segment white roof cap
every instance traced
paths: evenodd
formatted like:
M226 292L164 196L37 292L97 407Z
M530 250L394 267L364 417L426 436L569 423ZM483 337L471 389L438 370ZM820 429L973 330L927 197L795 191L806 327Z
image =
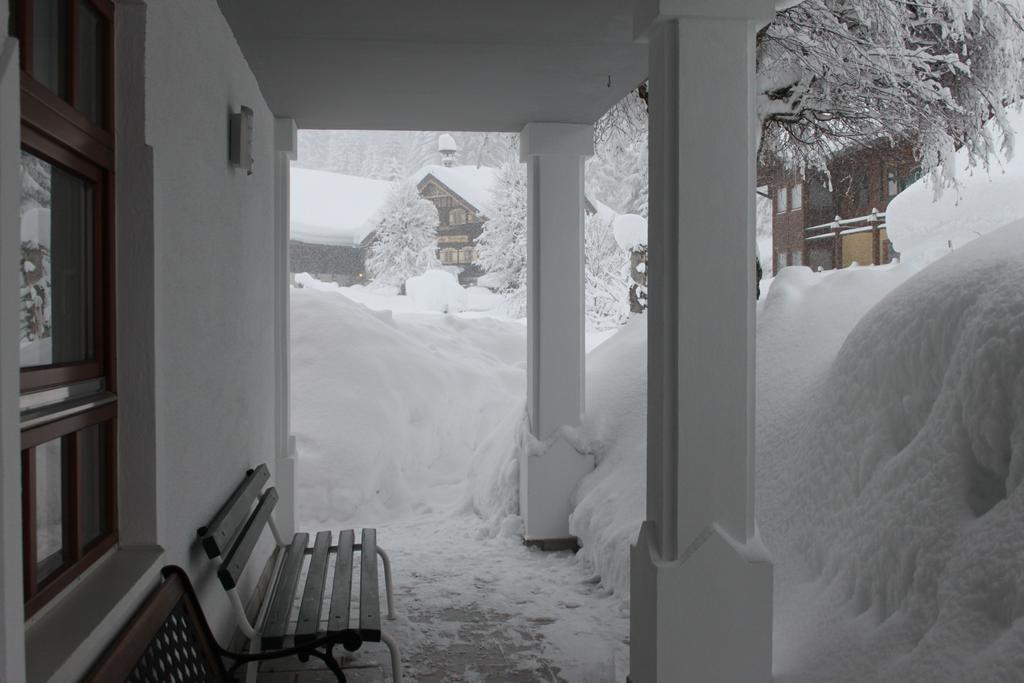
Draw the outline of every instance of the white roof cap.
M438 142L438 151L458 151L458 146L453 137L447 133L439 135Z

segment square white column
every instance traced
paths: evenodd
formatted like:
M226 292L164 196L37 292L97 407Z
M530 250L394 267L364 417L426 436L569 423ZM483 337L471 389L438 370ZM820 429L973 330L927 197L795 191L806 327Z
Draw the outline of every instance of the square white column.
M296 464L290 430L290 314L289 249L290 227L290 162L297 158L297 128L294 119L274 118L275 248L275 465L274 469L275 485L281 496L275 517L279 530L286 539L295 532L295 502Z
M772 569L754 526L754 306L755 298L754 193L757 136L754 91L756 29L773 15L772 0L645 0L635 15L650 42L650 147L648 463L646 520L631 557L631 678L634 683L693 681L770 681L771 675Z
M545 445L541 453L522 453L520 464L520 505L527 542L564 541L569 538L570 499L580 479L593 468L593 458L579 453L559 433L560 428L578 426L584 407L584 161L593 151L593 126L556 123L530 123L521 132L521 159L527 164L528 184L528 410L531 434Z

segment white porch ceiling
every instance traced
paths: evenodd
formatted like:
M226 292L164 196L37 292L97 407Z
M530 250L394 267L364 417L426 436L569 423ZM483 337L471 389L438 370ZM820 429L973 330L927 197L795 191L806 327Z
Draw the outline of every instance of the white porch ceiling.
M294 118L300 128L518 131L530 121L592 123L647 75L647 46L634 42L633 0L218 0L270 107L278 117Z

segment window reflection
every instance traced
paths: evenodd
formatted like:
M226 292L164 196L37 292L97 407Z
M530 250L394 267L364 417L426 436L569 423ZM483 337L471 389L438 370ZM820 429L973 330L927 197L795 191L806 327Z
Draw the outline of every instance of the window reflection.
M94 358L93 249L93 188L86 181L27 152L22 152L21 181L20 342L21 368L84 361Z
M36 547L37 581L41 581L58 569L64 564L66 553L64 541L64 516L63 501L65 488L62 461L63 454L62 439L59 438L36 446L34 457L36 509Z

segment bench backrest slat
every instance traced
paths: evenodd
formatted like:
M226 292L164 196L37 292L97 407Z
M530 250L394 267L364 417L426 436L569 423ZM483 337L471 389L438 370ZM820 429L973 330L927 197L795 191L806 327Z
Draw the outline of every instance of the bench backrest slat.
M379 593L377 569L378 563L376 548L376 529L363 529L360 556L360 632L364 640L372 642L379 642L381 629Z
M246 521L231 548L228 552L217 574L226 590L232 590L237 584L264 528L269 520L272 511L278 500L278 494L274 487L269 487L260 497L258 505Z
M240 526L247 518L253 502L260 494L261 489L269 480L270 474L266 465L262 464L248 472L245 478L218 512L208 526L202 527L197 531L208 557L215 558L222 555L226 550L232 538L234 538Z

